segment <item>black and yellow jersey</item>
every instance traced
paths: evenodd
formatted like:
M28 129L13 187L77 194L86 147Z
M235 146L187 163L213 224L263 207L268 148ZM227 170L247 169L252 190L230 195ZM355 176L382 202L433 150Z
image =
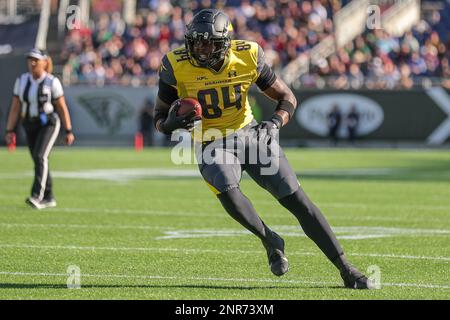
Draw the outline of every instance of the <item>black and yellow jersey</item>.
M163 57L159 73L160 79L160 89L158 95L160 99L169 104L179 98L191 97L197 99L202 106L202 128L203 134L209 129L218 129L223 136L227 135L227 130L237 130L249 124L253 119L253 115L248 99L248 93L252 84L256 83L263 91L275 81L275 76L272 71L264 62L264 53L261 47L255 42L238 40L232 40L230 49L224 64L219 72L206 68L198 67L191 64L185 47L181 47L171 51ZM164 93L161 87L169 85L173 90L171 94ZM204 142L210 140L207 133L203 137Z

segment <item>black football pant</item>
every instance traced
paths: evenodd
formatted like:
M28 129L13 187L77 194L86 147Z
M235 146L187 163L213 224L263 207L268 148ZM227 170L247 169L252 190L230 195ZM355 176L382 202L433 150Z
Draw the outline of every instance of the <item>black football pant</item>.
M343 255L343 251L330 226L321 212L311 201L304 192L300 186L297 191L292 194L278 200L280 204L290 211L297 219L306 235L313 240L326 256L332 262L340 269L339 262L340 256ZM271 246L273 242L272 232L265 224L259 216L248 198L243 194L239 188L234 188L218 195L218 198L229 215L254 234L266 245Z
M254 163L243 162L236 154L244 154L256 144L260 142L260 138L254 139L250 138L239 144L237 150L228 148L222 144L211 145L215 156L225 161L214 163L205 163L205 157L199 161L199 167L201 174L210 187L216 194L222 205L230 216L258 237L265 245L270 247L276 241L272 232L260 218L250 201L241 191L239 187L243 171L247 172L252 179L269 192L278 200L280 204L288 210L296 217L305 233L324 253L327 257L332 262L340 269L346 264L342 249L327 221L321 212L310 200L299 185L296 175L289 163L283 151L278 144L274 144L271 148L277 148L276 159L278 171L268 174L262 174L261 169L268 167L258 161ZM255 134L257 128L252 124L236 133L236 138L230 136L225 139L241 139L241 137L263 137L265 133ZM203 148L204 155L207 148ZM237 146L230 143L229 146Z
M31 196L39 199L40 201L44 199L49 199L54 197L52 190L52 181L49 169L48 158L51 150L56 140L60 130L60 118L54 113L49 115L48 116L48 122L43 126L38 119L34 121L25 121L24 126L27 138L28 145L34 164L34 179L31 192Z

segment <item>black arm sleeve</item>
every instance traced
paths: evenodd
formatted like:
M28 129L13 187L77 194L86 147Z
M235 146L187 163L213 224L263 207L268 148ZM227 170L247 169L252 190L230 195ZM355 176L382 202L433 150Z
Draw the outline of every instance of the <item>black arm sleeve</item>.
M264 64L261 71L259 76L255 83L259 88L261 91L265 91L268 88L274 83L277 78L275 74L271 68L266 64Z
M160 79L159 82L159 86L158 97L164 102L170 105L171 104L176 100L179 98L178 95L177 89L166 83Z
M162 59L159 72L159 88L158 97L164 102L170 105L174 100L178 99L178 95L176 87L177 81L175 77L173 68L166 54Z
M159 82L159 88L158 95L159 99L160 99L167 104L170 105L176 100L179 98L178 95L177 90L173 87L166 83L160 79ZM157 123L160 119L164 119L167 117L168 111L169 110L162 110L157 107L156 107L154 111L154 124L156 128Z

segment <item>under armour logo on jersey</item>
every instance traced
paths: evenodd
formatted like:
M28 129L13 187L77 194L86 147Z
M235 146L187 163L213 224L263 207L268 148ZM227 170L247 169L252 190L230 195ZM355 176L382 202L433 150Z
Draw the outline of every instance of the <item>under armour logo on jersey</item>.
M229 78L234 77L238 76L237 75L237 74L236 70L231 70L233 71L228 72L228 76Z

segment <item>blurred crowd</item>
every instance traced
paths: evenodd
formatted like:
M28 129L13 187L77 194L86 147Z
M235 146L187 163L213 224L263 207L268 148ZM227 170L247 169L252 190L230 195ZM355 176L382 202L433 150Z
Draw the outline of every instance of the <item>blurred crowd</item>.
M359 36L352 42L348 44L326 59L323 59L306 74L301 77L301 86L322 87L331 87L339 89L357 89L361 88L376 89L392 89L396 88L409 89L415 86L424 87L435 85L442 85L450 89L450 38L445 42L437 31L435 31L427 21L422 20L419 25L401 37L393 37L381 29L371 31Z
M172 49L184 44L185 26L200 9L214 7L221 9L229 15L234 28L234 38L257 41L265 49L266 61L278 74L290 62L302 55L307 57L311 48L333 33L333 15L350 1L342 0L314 0L296 1L280 0L256 1L252 0L232 1L213 1L208 0L194 1L142 0L138 2L138 13L133 25L126 25L119 12L99 15L93 20L91 27L72 31L66 36L61 57L65 63L62 76L68 82L85 82L98 84L151 85L157 83L157 73L162 56ZM423 18L418 25L401 37L392 37L381 29L367 31L329 57L309 66L309 71L301 76L299 83L304 87L360 88L411 88L416 85L427 86L437 80L450 88L450 41L448 24L450 20L450 4L446 3L442 10L435 10Z

